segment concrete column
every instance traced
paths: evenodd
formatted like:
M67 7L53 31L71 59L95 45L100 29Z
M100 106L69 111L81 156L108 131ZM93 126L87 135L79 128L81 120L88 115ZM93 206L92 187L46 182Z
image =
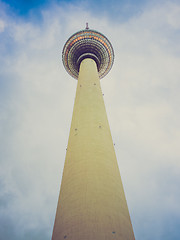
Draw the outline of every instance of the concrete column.
M134 236L119 171L107 117L95 60L89 59L84 59L81 63L72 120L67 150L60 193L57 209L52 239L55 240L104 240L133 240Z

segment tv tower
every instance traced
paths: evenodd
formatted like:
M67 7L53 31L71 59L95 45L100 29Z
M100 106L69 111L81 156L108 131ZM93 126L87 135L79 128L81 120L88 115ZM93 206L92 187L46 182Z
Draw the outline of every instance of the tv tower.
M78 80L75 100L71 125L66 156L60 192L52 236L52 240L135 240L134 235L118 166L113 143L107 118L104 102L100 84L100 78L103 78L110 70L113 64L114 58L114 52L111 44L107 38L102 34L94 30L90 30L87 23L86 29L73 34L66 42L62 53L62 59L65 68L70 75Z

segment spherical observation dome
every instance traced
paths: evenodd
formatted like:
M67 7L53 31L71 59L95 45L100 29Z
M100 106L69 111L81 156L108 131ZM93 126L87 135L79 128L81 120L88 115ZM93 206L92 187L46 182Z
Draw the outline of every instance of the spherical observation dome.
M72 35L67 41L64 46L62 54L62 60L65 68L69 74L73 77L77 79L78 77L80 64L82 60L86 58L90 58L94 60L96 62L99 75L100 78L103 78L110 70L113 64L114 58L114 52L111 44L109 40L102 34L94 30L90 30L87 26L86 29L78 32Z

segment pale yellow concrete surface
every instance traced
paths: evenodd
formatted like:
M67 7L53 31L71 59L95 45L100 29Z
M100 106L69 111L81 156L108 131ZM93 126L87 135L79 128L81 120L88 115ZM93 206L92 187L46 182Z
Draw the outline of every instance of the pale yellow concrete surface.
M62 180L60 193L54 226L52 240L133 240L134 235L128 210L117 162L112 139L108 122L97 70L96 63L91 59L86 59L81 62L75 101L71 126Z

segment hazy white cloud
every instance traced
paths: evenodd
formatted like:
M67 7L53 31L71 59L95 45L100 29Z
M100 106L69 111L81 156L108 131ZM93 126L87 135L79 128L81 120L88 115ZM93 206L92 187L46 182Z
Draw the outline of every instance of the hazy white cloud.
M5 28L5 22L4 21L0 19L0 32L3 32Z
M121 173L133 223L136 239L162 239L166 232L167 239L178 239L175 230L176 225L171 226L174 236L166 228L172 223L180 219L180 211L179 207L180 193L177 186L180 182L179 173L180 112L179 107L180 51L178 43L180 37L179 30L179 17L180 5L166 1L163 5L149 5L137 15L122 22L113 22L105 16L99 17L81 7L70 5L60 7L55 5L42 11L42 23L20 19L16 19L4 14L4 18L0 22L0 31L3 37L0 47L1 54L0 59L3 63L0 68L1 80L1 100L0 133L1 137L0 178L1 186L0 219L1 223L8 223L12 230L12 234L8 239L42 239L49 239L51 235L65 156L71 120L75 90L77 82L66 73L61 61L61 54L64 43L71 34L85 27L85 23L88 19L90 26L105 34L112 42L115 52L115 63L110 73L101 81L103 91L105 95L105 102ZM9 237L8 230L3 230L5 240Z

